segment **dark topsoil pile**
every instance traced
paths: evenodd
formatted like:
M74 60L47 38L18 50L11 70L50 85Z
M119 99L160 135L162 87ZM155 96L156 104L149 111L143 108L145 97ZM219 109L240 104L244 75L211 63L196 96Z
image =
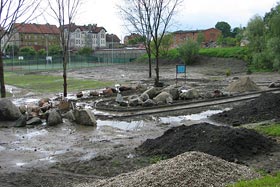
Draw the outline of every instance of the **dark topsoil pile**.
M255 99L245 103L242 105L237 106L230 110L211 116L210 119L211 119L218 122L230 125L237 126L243 124L245 124L259 122L267 120L271 120L274 119L278 121L280 120L280 93L275 94L273 93L264 93L259 97Z
M194 124L196 125L186 126L184 125L172 128L168 130L161 136L155 139L148 139L136 149L141 154L147 156L161 156L170 158L188 151L198 151L222 158L229 161L241 162L252 158L253 156L271 151L273 147L277 147L275 141L265 137L253 130L242 128L234 128L226 126L218 126L207 123Z

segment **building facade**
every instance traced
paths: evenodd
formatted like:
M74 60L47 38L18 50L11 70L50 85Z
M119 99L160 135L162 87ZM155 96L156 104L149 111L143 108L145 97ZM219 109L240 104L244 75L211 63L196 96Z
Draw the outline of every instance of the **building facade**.
M73 23L69 25L66 25L64 30L68 35L69 31L67 30L70 30L70 48L74 50L77 50L81 48L86 47L93 49L102 48L106 48L106 29L102 27L97 27L97 25L96 24L92 25L92 24L82 26L76 25Z
M197 30L179 31L173 32L173 41L172 48L175 48L181 45L190 39L195 40L197 40L199 36L199 34L202 34L204 40L202 44L207 45L211 43L216 42L218 38L222 35L221 31L215 28L209 28L211 29L201 30Z
M12 45L16 46L20 48L25 47L32 47L36 50L45 49L47 50L49 46L55 45L59 45L60 32L57 26L48 24L27 24L15 23L14 26L13 33L8 43L8 45Z

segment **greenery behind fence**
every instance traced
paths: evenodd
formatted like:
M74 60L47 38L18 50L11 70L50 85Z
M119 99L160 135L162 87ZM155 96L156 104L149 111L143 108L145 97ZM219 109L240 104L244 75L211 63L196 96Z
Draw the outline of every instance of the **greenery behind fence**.
M62 70L63 66L62 61L62 56L53 56L52 55L51 60L46 60L46 56L41 56L35 55L31 56L24 56L22 60L21 56L16 56L4 59L4 65L5 71L34 71L55 70ZM128 57L124 55L105 54L103 55L90 56L78 55L71 55L68 60L67 68L69 69L84 68L98 66L106 65L119 64L128 63L134 61L137 57L130 56Z

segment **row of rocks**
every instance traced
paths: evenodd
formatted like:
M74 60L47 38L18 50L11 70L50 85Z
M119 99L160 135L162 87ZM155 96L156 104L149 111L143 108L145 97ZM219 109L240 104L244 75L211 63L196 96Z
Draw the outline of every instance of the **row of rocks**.
M117 95L116 101L122 106L129 106L134 107L138 106L149 107L157 105L170 104L177 100L191 100L201 98L203 97L210 98L222 96L224 95L221 91L217 90L216 90L212 93L208 93L204 95L201 95L197 89L193 88L186 87L184 86L171 85L165 88L152 87L146 90L146 91L139 95L133 95L126 98L128 99L120 99Z
M0 99L0 127L15 127L34 126L43 124L46 120L46 125L50 126L54 126L63 123L63 118L64 118L81 125L96 126L96 120L94 114L90 110L86 109L77 109L72 107L71 101L64 100L58 101L60 102L54 104L49 98L42 98L38 103L38 105L24 105L18 107L12 103L12 101L8 99Z

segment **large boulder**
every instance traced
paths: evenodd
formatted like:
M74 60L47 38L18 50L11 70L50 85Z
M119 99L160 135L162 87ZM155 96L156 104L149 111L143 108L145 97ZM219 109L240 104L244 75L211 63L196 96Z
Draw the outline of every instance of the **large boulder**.
M75 109L74 112L75 122L78 124L88 126L96 126L97 124L96 119L92 112L90 110L86 109L81 110Z
M156 96L153 100L158 104L171 104L173 101L171 94L170 94L166 92L162 92Z
M155 88L156 87L151 87L151 88L147 90L142 94L147 94L148 95L150 99L152 99L159 94L159 89Z
M1 99L0 102L0 121L15 121L19 119L22 115L18 107L12 103L9 99Z
M141 98L136 95L132 95L134 96L130 96L128 99L128 105L133 107L137 106L142 105L143 101L140 99Z
M62 122L62 117L59 112L56 111L56 110L53 110L49 111L47 119L46 119L48 127L49 126L54 126L62 123L63 121Z
M145 102L143 102L142 106L145 107L151 107L156 105L155 101L151 99L146 100Z
M166 92L170 94L171 95L173 100L178 100L180 95L179 91L176 85L171 85L167 87L162 90L162 92Z
M186 100L199 98L200 95L199 94L197 90L195 89L190 89L188 90L187 90L181 93L180 96L181 99Z

